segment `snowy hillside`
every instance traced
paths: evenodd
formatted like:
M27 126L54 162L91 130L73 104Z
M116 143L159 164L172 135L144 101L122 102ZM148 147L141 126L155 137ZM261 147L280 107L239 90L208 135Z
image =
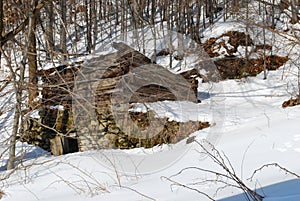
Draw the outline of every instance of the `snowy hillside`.
M25 157L27 159L16 173L2 183L5 195L4 200L94 200L207 200L204 196L197 192L180 186L185 185L200 190L217 199L226 200L244 200L243 195L236 196L241 190L231 187L222 189L215 195L216 191L219 186L208 180L215 179L215 175L211 175L197 170L187 170L176 176L171 177L185 168L192 167L206 168L212 170L220 170L220 168L207 157L199 153L201 147L195 143L187 144L183 141L175 145L166 145L147 150L143 149L103 151L93 151L78 153L57 157L42 154L37 148L22 147L28 150ZM299 174L300 137L298 123L300 119L299 106L285 109L281 109L282 102L291 96L286 90L287 84L281 77L283 68L275 72L269 72L269 80L262 80L261 74L255 78L248 78L238 81L230 80L215 84L214 88L223 87L223 94L214 94L213 88L210 94L221 97L223 101L213 104L214 109L224 116L223 125L214 148L226 154L236 173L246 184L262 193L266 200L300 200L300 181L294 176L273 166L258 171L252 180L248 180L255 170L266 164L277 163L291 171ZM200 108L210 105L209 97L198 106L188 106L183 104L187 113L198 113ZM213 134L209 128L193 134L199 142L207 136ZM168 103L168 113L176 115L177 106ZM165 178L171 178L175 182L170 182ZM10 172L2 172L3 176ZM178 158L173 162L174 156ZM36 158L37 154L43 155Z
M243 58L246 50L250 52L259 44L265 42L273 47L264 56L274 54L284 57L288 56L289 60L276 70L267 71L267 79L264 79L264 71L255 76L243 76L239 79L227 79L216 82L206 82L199 78L198 97L202 103L193 103L185 101L165 101L143 104L136 103L132 110L140 112L150 109L158 116L181 122L192 121L208 121L212 126L196 132L176 144L164 144L149 148L94 150L58 156L54 156L38 147L25 143L17 142L16 168L12 170L5 170L8 158L9 137L13 127L15 96L12 83L7 84L1 92L0 118L1 148L0 191L1 201L31 201L35 200L46 201L60 200L67 201L131 201L146 200L169 201L197 200L202 201L210 200L233 201L254 200L243 186L247 187L262 196L264 201L300 201L300 195L300 111L300 105L292 107L283 108L281 103L297 96L298 89L299 57L300 45L293 40L299 38L299 23L291 25L285 15L281 15L277 25L279 35L266 28L264 39L262 28L253 26L249 34L255 45L247 47L239 44L233 58ZM225 21L220 18L203 31L202 44L214 37L219 45L211 52L218 55L213 60L228 58L231 48L228 37L222 35L230 31L245 32L245 21L239 22L233 16ZM175 73L189 69L197 63L197 56L191 54L180 61L173 59L171 68L169 56L161 56L156 59L157 63ZM75 60L82 60L113 52L109 39L96 43L96 50L90 55ZM153 58L153 51L149 47L154 47L151 29L144 31L146 44L144 44L146 57ZM167 48L165 38L161 37L156 44L158 52ZM4 69L1 75L0 87L4 86L9 69ZM250 13L250 17L259 24L262 17ZM261 58L262 51L253 52L251 59ZM84 40L77 40L80 51L85 48ZM177 48L178 38L174 33L173 47ZM52 65L50 62L43 66L45 70ZM250 10L257 8L257 3L253 3ZM126 42L135 48L134 43ZM119 41L119 37L115 37L114 41ZM28 115L36 115L34 111ZM127 35L133 34L130 30Z

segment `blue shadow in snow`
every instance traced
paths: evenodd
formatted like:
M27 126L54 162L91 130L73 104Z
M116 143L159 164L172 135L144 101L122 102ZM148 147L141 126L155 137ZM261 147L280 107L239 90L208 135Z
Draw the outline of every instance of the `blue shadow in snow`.
M216 94L215 93L203 92L198 92L197 95L198 100L205 100L215 96Z
M265 196L264 197L263 201L300 201L300 179L292 179L294 180L290 180L278 183L257 189L258 194ZM219 201L245 201L247 200L244 193L222 199L218 200Z
M37 147L33 146L28 149L30 150L22 150L19 146L18 148L18 145L16 149L20 149L21 151L20 150L17 154L16 152L16 165L22 162L25 162L29 160L35 159L42 156L47 157L52 155L48 152L36 146ZM6 165L4 165L0 166L0 172L2 171L6 171L6 170L8 159L2 159L1 163Z

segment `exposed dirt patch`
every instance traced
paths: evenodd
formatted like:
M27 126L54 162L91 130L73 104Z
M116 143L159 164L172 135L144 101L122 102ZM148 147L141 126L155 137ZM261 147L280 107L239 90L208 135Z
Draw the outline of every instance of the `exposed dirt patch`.
M288 61L288 57L282 57L275 55L267 56L264 60L261 50L265 50L272 51L272 46L267 44L263 45L256 45L252 48L251 53L257 53L261 57L256 59L249 59L248 61L244 58L236 57L235 54L238 50L238 46L254 46L253 40L249 36L242 32L234 31L230 31L216 38L211 38L202 44L204 48L210 57L218 59L215 62L220 74L222 79L239 79L243 77L251 76L255 76L260 73L264 70L264 61L265 59L266 70L276 70L286 62ZM223 58L215 58L220 56L223 56Z
M253 45L253 42L249 35L247 35L243 32L234 31L230 31L226 33L221 36L228 36L229 38L229 39L228 43L234 47L236 50L238 46L246 46Z
M166 56L170 54L169 50L167 49L163 49L156 54L157 58L159 56Z
M222 78L223 79L239 79L243 77L250 76L255 76L260 73L264 70L264 60L263 58L255 59L251 59L247 62L246 63L246 59L242 58L232 57L226 57L216 61L215 63L219 71ZM286 62L288 61L288 57L282 57L275 55L271 56L267 56L266 59L266 69L269 70L276 70Z
M210 38L210 39L206 41L206 42L202 44L203 47L210 57L216 57L220 56L220 54L216 52L215 51L215 46L217 45L216 40L217 42L217 38Z
M222 54L227 54L225 55L230 56L237 52L238 45L239 46L246 46L253 45L253 42L249 35L244 34L246 33L235 31L230 31L216 38L211 38L204 43L202 45L205 50L209 55L211 57L216 57L220 56L220 54L218 50L221 48L224 50Z
M172 143L176 143L190 135L192 133L199 130L206 128L210 126L209 122L191 121L187 122L183 122L169 121L168 118L162 118L160 119L156 118L160 121L164 122L164 126L162 130L151 131L157 134L150 138L142 139L135 138L125 134L118 137L115 142L115 146L122 149L126 149L130 148L141 147L150 148L156 145L167 144ZM143 129L147 129L150 123L149 120L149 116L153 115L151 111L145 113L135 112L131 112L130 115L133 122Z
M297 106L295 105L300 105L300 103L299 98L292 98L288 100L284 102L283 102L282 106L283 108Z

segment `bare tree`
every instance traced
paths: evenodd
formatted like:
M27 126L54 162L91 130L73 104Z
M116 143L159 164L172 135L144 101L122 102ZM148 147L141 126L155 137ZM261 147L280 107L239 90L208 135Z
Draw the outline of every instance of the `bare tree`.
M36 98L38 94L37 89L38 80L37 75L37 58L36 41L36 37L35 33L37 21L38 19L39 11L36 11L29 14L31 24L29 24L28 29L31 29L30 34L28 40L28 51L27 55L28 57L29 77L28 101L28 105L30 109L34 109L35 107L35 98ZM33 2L32 0L33 7L36 7L38 4L38 0L34 0Z
M298 7L297 2L298 4L297 0L290 0L291 4L291 8L292 14L291 19L291 23L294 24L298 22Z
M55 44L54 37L55 32L53 31L54 29L54 18L53 7L53 3L51 2L45 6L46 20L46 28L45 32L46 46L48 51L46 53L48 58L52 60L53 58L53 53Z
M12 77L13 83L16 99L13 128L12 133L10 137L9 152L9 159L7 165L7 170L9 170L14 169L15 165L15 158L17 135L19 131L20 121L21 115L22 95L23 88L24 82L25 61L26 55L28 53L25 52L22 63L20 67L20 72L19 77L16 73L13 68L11 64L8 64ZM28 45L27 47L27 51L29 49Z
M8 170L13 169L15 166L15 156L17 136L18 133L20 128L20 123L22 123L22 115L21 111L22 103L22 97L24 85L24 74L28 58L28 54L30 49L30 39L32 34L33 36L33 27L34 23L33 21L33 17L30 17L29 19L27 39L26 46L26 48L24 52L22 62L21 61L19 76L14 70L10 64L9 67L13 78L14 88L14 89L16 96L15 112L14 116L14 120L13 129L10 139L9 158L8 162L7 167ZM29 14L33 16L33 13Z
M298 66L298 97L297 95L298 99L298 103L300 104L300 66Z
M264 5L263 20L264 25L263 28L263 58L264 74L264 79L267 79L266 60L266 32L265 34L266 30L265 28L266 24L266 5Z
M95 0L91 0L91 21L93 32L92 49L93 50L95 50L96 42L97 44L98 34L98 17L97 13L98 9L97 1ZM116 24L117 26L119 22L118 20L119 16L118 15L118 10L117 8L116 13ZM117 4L118 0L116 0L116 7L118 8L119 5Z
M15 108L13 128L12 133L10 137L9 154L9 159L7 165L7 169L13 169L15 165L15 152L16 148L17 136L21 127L20 126L22 123L22 114L21 110L23 94L23 91L25 87L24 77L25 69L27 65L32 67L31 72L30 78L33 82L37 81L35 76L36 70L36 58L35 35L34 31L36 26L36 17L41 8L42 9L47 0L39 2L37 0L33 0L29 2L28 1L30 10L29 10L28 14L22 22L21 19L16 19L15 23L21 22L15 28L8 32L3 34L1 46L1 50L4 55L6 59L10 70L14 88L16 101ZM25 48L21 47L24 51L22 52L23 58L19 66L19 70L13 67L11 62L10 55L5 55L2 49L6 44L10 41L20 44L13 38L25 29L27 25L27 33L24 38L25 44ZM25 6L22 3L21 6Z
M85 0L85 4L86 8L85 17L87 30L86 35L87 44L86 51L89 53L91 53L92 47L92 31L91 14L91 4L89 0Z
M62 54L62 60L64 60L66 59L67 49L66 33L67 23L66 14L67 10L66 5L66 0L61 0L60 3L60 14L61 18L60 27L60 50Z
M0 49L2 46L2 33L4 32L3 15L3 0L0 0L0 34L1 32L0 37ZM1 51L0 53L0 67L1 65Z

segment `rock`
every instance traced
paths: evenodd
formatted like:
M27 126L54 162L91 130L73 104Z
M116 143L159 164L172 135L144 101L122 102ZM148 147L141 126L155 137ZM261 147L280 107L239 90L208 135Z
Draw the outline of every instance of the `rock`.
M289 98L289 100L284 102L282 105L283 108L297 106L295 105L300 105L300 102L298 98L293 99L292 97L290 100Z
M56 156L64 154L63 153L63 149L62 140L60 136L56 136L55 138L50 140L50 145L51 153Z
M195 136L191 136L193 137L189 137L186 141L186 144L190 144L190 143L194 142L196 137Z

